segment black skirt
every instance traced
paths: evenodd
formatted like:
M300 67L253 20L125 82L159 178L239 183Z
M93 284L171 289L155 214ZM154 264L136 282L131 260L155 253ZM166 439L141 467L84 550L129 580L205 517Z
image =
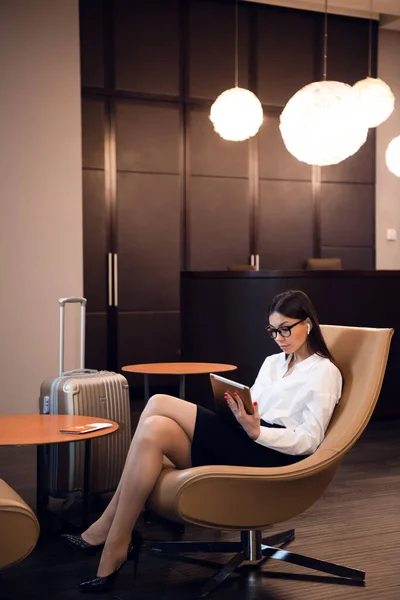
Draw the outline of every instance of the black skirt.
M226 421L215 413L198 405L194 434L191 451L192 466L213 465L223 465L265 467L283 466L295 463L307 457L303 455L288 455L261 445L251 439L239 424L236 425ZM265 422L261 421L262 426L276 427Z

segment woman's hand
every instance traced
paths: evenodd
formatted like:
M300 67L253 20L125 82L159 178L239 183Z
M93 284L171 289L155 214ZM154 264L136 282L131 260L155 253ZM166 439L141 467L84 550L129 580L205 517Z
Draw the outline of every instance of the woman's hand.
M246 411L242 400L238 394L234 392L233 396L226 392L224 396L228 405L236 419L246 432L251 439L256 440L260 434L260 419L257 402L253 402L254 410L253 415L249 415Z

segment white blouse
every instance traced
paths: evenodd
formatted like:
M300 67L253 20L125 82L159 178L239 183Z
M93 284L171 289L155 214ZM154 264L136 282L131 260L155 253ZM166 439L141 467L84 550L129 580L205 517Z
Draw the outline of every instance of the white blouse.
M251 389L252 401L257 401L261 419L268 423L282 425L286 429L261 426L261 432L255 442L286 454L295 455L312 454L321 443L335 407L339 400L342 392L342 377L338 368L328 359L314 354L294 366L292 372L285 377L291 357L291 355L286 356L284 351L266 358Z

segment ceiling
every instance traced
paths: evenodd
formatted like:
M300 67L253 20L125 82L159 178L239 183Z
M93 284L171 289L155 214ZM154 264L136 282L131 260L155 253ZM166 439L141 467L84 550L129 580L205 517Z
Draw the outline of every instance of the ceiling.
M373 18L380 21L380 26L385 29L400 30L400 0L328 0L328 12L334 14L340 14L350 16L365 18ZM250 2L257 1L258 3L283 6L286 7L325 12L325 0L244 0Z

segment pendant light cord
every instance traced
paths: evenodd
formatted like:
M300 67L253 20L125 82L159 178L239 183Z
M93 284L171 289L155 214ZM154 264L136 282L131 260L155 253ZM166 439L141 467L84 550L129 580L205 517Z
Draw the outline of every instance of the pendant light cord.
M238 87L238 0L235 0L235 87Z
M323 54L324 52L323 61L323 81L326 81L327 75L327 61L328 39L327 22L328 14L328 0L325 0L325 5L324 26L324 35Z
M370 11L369 28L369 32L368 53L368 77L371 77L372 67L372 16L373 0L370 0Z

